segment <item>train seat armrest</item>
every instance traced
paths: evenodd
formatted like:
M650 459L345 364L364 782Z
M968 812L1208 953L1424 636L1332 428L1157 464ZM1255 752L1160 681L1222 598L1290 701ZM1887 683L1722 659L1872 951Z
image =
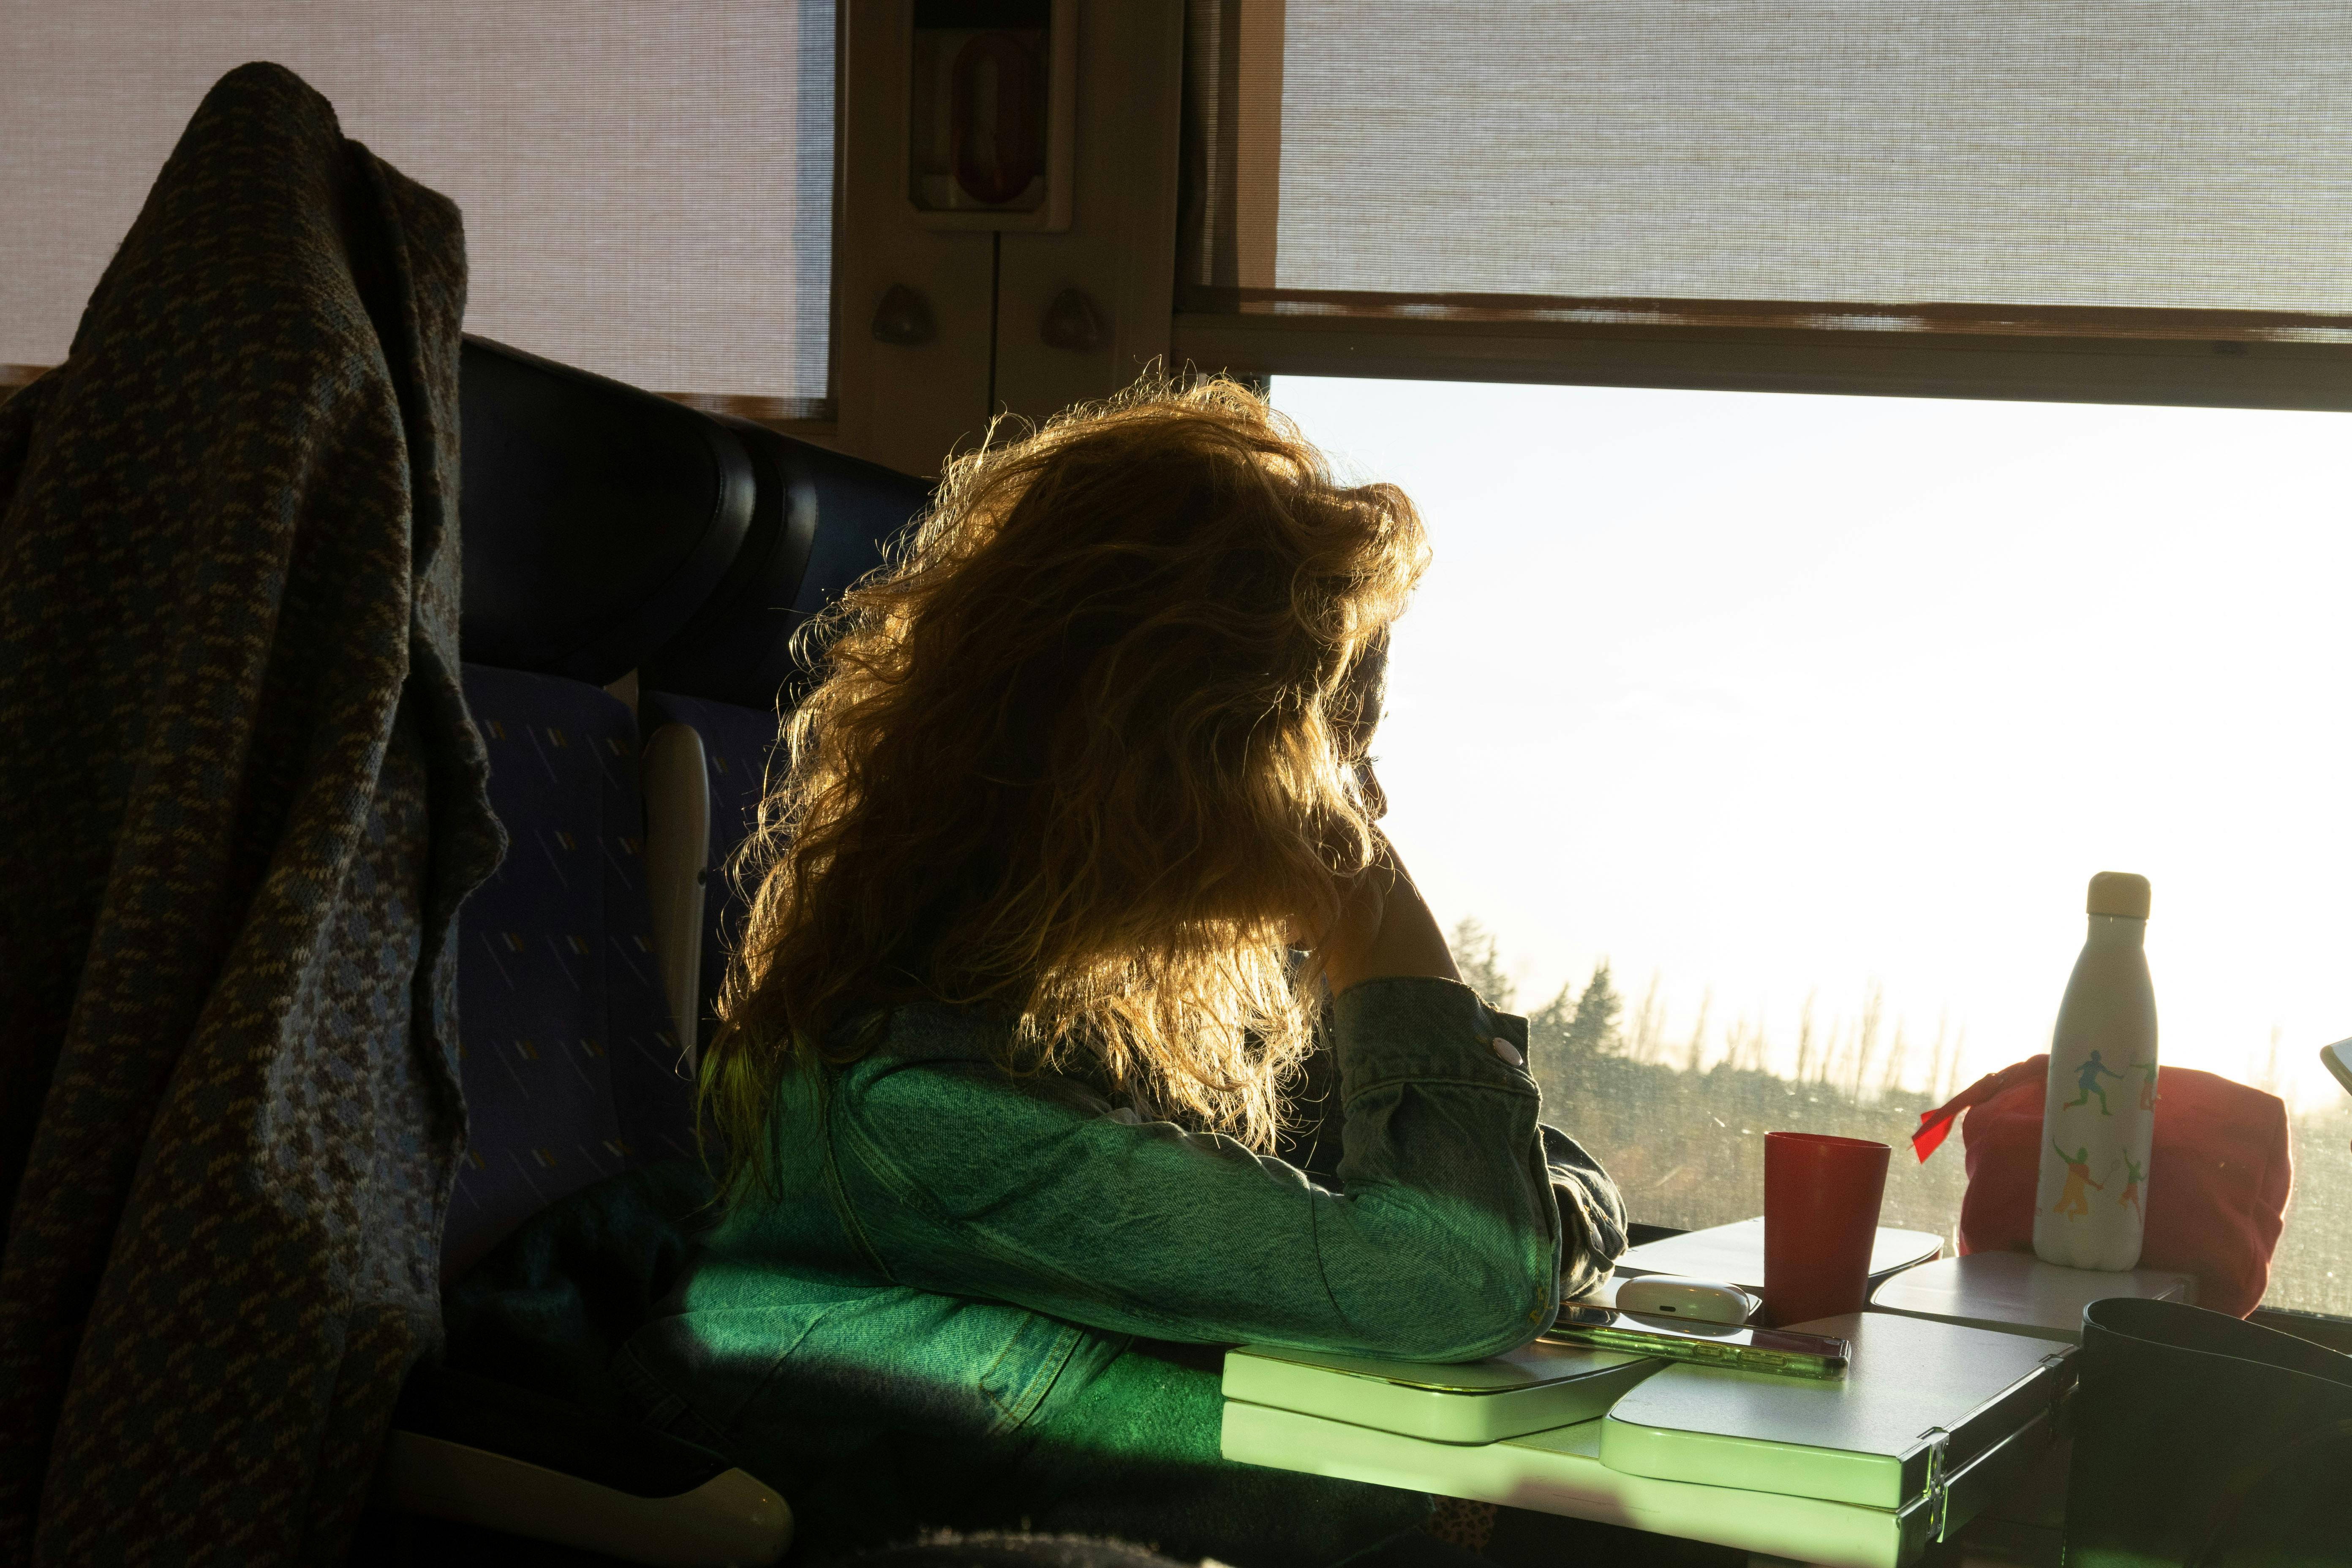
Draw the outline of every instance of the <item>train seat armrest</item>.
M733 1467L720 1454L612 1412L595 1409L499 1380L444 1366L422 1365L411 1376L395 1413L394 1426L401 1430L498 1454L639 1498L667 1498L688 1492Z
M719 1568L778 1563L791 1543L793 1521L788 1505L773 1489L739 1468L726 1468L687 1491L672 1496L639 1496L518 1458L397 1427L389 1434L370 1494L373 1505L461 1522L661 1568Z
M630 1419L489 1377L443 1366L419 1366L404 1389L373 1482L371 1500L377 1505L592 1551L661 1568L710 1568L774 1563L791 1544L793 1517L782 1495L713 1451Z

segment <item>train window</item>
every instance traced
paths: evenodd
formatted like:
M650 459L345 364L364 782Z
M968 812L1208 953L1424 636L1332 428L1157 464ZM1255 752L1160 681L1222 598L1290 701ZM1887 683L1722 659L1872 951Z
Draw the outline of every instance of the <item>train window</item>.
M1276 377L1273 399L1352 471L1400 482L1427 516L1436 559L1396 637L1388 716L1376 744L1395 834L1478 985L1534 1017L1546 1089L1623 1183L1637 1219L1697 1226L1753 1212L1759 1131L1794 1126L1903 1142L1921 1110L1981 1074L2041 1051L2082 935L2083 885L2100 868L2144 872L2156 889L2148 938L2168 1064L2208 1069L2276 1091L2290 1103L2297 1179L2269 1304L2352 1312L2352 1107L2315 1065L2315 1047L2351 1031L2351 834L2339 796L2352 757L2336 587L2352 569L2352 544L2333 520L2347 414ZM1888 1188L1887 1222L1949 1233L1964 1183L1957 1143L1922 1167L1902 1156Z

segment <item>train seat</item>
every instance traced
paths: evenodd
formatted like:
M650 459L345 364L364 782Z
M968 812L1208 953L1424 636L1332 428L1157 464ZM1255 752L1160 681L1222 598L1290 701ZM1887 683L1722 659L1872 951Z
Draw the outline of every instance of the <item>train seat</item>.
M758 472L738 433L719 421L667 398L471 336L460 353L463 582L461 650L466 662L559 676L596 686L613 684L690 626L721 590L741 583L755 519L778 510L760 498Z
M804 673L793 635L837 599L849 585L884 562L891 542L930 499L928 486L888 468L834 452L741 419L715 420L740 441L756 477L756 500L730 568L690 622L638 668L643 688L772 713Z
M611 1175L693 1152L692 1068L743 909L724 868L755 822L781 708L803 675L792 636L887 557L887 544L928 500L928 487L891 471L480 340L467 340L462 366L466 694L492 760L491 799L510 839L506 863L460 914L459 1028L470 1132L444 1245L444 1279L455 1279L541 1208ZM789 1546L792 1520L783 1500L719 1456L614 1415L472 1372L432 1366L413 1380L377 1478L377 1506L631 1561L680 1565L772 1562ZM638 711L604 688L642 689Z
M735 566L758 513L757 476L740 440L715 420L665 398L482 340L467 339L461 359L464 686L491 762L490 800L510 840L504 864L459 914L459 1029L470 1131L444 1244L444 1279L455 1279L514 1226L555 1199L633 1165L691 1152L691 1084L656 958L635 713L605 690L692 622Z
M630 705L604 690L678 636L736 568L760 505L758 476L741 440L716 420L656 396L485 342L467 340L462 359L465 694L489 752L491 801L509 839L505 863L459 914L458 1017L469 1135L444 1240L444 1279L455 1279L535 1212L609 1175L693 1152L691 1062L666 985L655 914L683 900L657 888L654 838L640 785L637 721ZM372 1496L377 1507L646 1563L689 1564L773 1561L790 1542L790 1510L772 1490L714 1454L536 1390L445 1366L425 1366L410 1381Z
M499 1241L541 1209L610 1175L694 1154L691 1073L658 961L653 917L659 888L638 776L635 716L604 689L562 677L467 665L465 694L491 759L490 800L509 837L507 859L460 913L458 965L460 1070L468 1102L468 1134L444 1241L444 1280L457 1280ZM442 1364L420 1368L404 1393L372 1493L375 1505L445 1521L431 1556L499 1556L499 1548L463 1534L467 1526L638 1563L689 1568L774 1562L790 1543L792 1515L780 1495L711 1451L526 1384Z
M677 1016L696 1016L687 1041L690 1052L708 1037L727 960L740 936L743 902L729 867L755 826L782 712L810 672L793 637L859 579L887 562L893 543L930 501L929 487L907 476L740 421L729 421L750 452L759 478L759 502L737 568L689 626L640 668L640 714L646 735L646 787L656 826L676 825L656 854L690 859L699 884L699 921L665 921L666 961ZM707 803L695 795L698 776L707 787Z
M500 870L473 895L459 917L459 1066L468 1099L468 1136L444 1239L443 1277L454 1279L520 1222L573 1191L645 1162L692 1155L691 1085L655 952L638 773L636 721L625 704L596 687L558 677L468 664L463 672L467 700L490 757L490 802L509 837Z

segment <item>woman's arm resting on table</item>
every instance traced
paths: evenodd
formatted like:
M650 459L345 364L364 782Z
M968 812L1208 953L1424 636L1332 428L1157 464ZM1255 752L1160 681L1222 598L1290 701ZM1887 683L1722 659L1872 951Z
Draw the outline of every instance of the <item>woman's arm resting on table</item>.
M1169 1123L1123 1124L1055 1079L1013 1080L985 1064L860 1064L838 1084L829 1120L845 1219L896 1280L925 1289L1010 1300L1103 1330L1212 1342L1245 1341L1430 1361L1473 1359L1525 1342L1549 1323L1556 1309L1562 1226L1535 1089L1519 1058L1494 1049L1496 1036L1524 1029L1456 983L1423 976L1366 981L1338 998L1335 1026L1345 1120L1339 1194L1224 1137L1189 1133Z
M996 1297L1108 1331L1202 1342L1242 1341L1436 1361L1476 1358L1526 1342L1552 1321L1564 1266L1574 1283L1597 1278L1622 1247L1622 1209L1606 1175L1569 1140L1538 1125L1539 1095L1526 1068L1526 1021L1493 1011L1459 982L1437 924L1391 853L1384 852L1326 945L1341 1127L1337 1191L1230 1140L1160 1123L1123 1124L1083 1091L1046 1078L1017 1083L981 1062L853 1068L829 1118L845 1219L897 1280L935 1290Z
M1549 1124L1541 1129L1562 1226L1561 1296L1567 1300L1587 1293L1609 1277L1614 1263L1626 1250L1628 1220L1622 1194L1603 1168L1573 1138Z
M1325 945L1323 959L1334 993L1373 976L1424 975L1458 980L1456 968L1439 925L1393 847L1383 837L1381 858L1360 880L1355 900ZM1561 1222L1563 1296L1581 1295L1604 1279L1626 1247L1627 1217L1621 1194L1601 1165L1570 1136L1548 1126L1541 1129ZM1523 1057L1528 1048L1523 1021L1510 1031Z

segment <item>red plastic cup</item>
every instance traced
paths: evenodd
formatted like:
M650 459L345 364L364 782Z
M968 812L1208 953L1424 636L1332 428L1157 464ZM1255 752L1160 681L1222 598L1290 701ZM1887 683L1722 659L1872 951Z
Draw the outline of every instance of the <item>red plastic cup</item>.
M1863 1310L1890 1152L1885 1143L1830 1135L1773 1131L1766 1134L1764 1189L1764 1315L1769 1324L1785 1326Z

